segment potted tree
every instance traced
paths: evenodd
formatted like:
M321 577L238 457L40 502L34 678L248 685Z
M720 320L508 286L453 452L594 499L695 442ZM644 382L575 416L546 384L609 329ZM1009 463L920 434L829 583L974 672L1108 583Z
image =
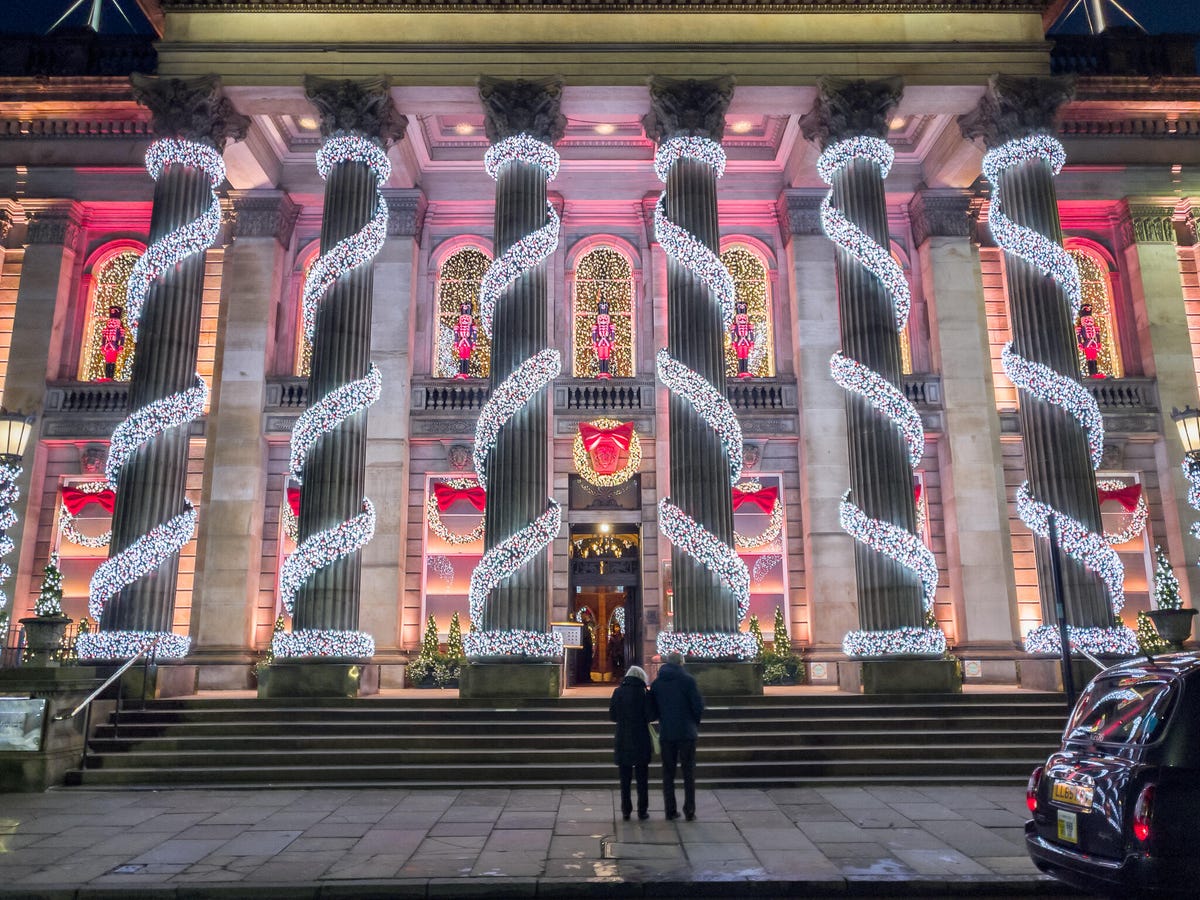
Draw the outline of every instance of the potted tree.
M1192 629L1192 622L1197 610L1182 608L1182 599L1179 593L1179 583L1161 547L1156 545L1155 549L1156 561L1154 592L1156 608L1148 613L1160 637L1176 650L1182 650L1184 641L1190 636Z
M61 603L62 595L62 575L58 565L58 555L53 553L44 569L44 575L39 594L35 604L35 616L20 619L25 631L25 639L31 665L38 666L57 667L60 661L54 656L61 646L70 618L63 614Z

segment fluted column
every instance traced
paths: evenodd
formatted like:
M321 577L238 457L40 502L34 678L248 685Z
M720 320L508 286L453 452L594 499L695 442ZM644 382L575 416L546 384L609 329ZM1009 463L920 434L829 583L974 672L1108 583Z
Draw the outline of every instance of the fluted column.
M1087 429L1070 412L1084 407L1073 398L1065 406L1048 401L1049 391L1024 389L1020 396L1019 416L1026 473L1031 498L1075 520L1090 533L1101 532L1101 519ZM1058 279L1014 251L1025 238L1005 244L993 223L993 235L1005 250L1006 280L1015 356L1055 372L1061 380L1052 393L1070 389L1069 381L1078 386L1079 374L1071 305ZM1020 147L1013 141L1054 134L1057 109L1070 98L1071 84L1066 79L995 77L979 106L960 121L965 138L980 138L989 149ZM1061 247L1062 237L1050 158L1033 153L1021 154L1024 161L998 166L993 191L993 213L997 197L1002 198L1002 213L1019 228L1031 229ZM1065 554L1062 571L1067 620L1075 628L1108 629L1112 622L1109 593L1095 571ZM1036 540L1035 547L1043 623L1053 624L1057 619L1048 540ZM1047 641L1037 649L1057 647L1057 635L1046 631ZM1106 647L1095 643L1089 648L1102 653ZM1049 259L1049 252L1038 251L1039 258Z
M181 152L172 152L156 181L150 227L151 257L156 243L200 220L213 203L213 173L203 164L203 147L221 151L228 137L243 138L248 124L221 95L219 78L211 76L186 81L133 76L135 97L153 112L155 133L181 142ZM202 247L177 262L172 261L155 274L142 307L128 400L135 415L146 407L185 394L195 383L205 259ZM189 436L187 423L163 430L133 452L120 472L113 517L110 562L128 551L128 558L137 558L133 543L179 516L185 510ZM103 606L99 631L170 635L177 581L178 550L119 591ZM114 643L90 649L92 656L128 657L138 641L113 637ZM92 603L98 599L96 578L92 587Z
M884 179L892 157L885 143L889 119L903 88L898 79L871 82L824 79L815 108L800 121L806 137L818 141L822 149L823 178L832 186L827 204L877 246L880 256L891 262ZM917 551L912 450L896 414L879 408L868 399L882 391L869 383L870 374L853 375L856 386L845 393L850 469L849 500L867 518L890 528L889 544L900 544L904 532ZM934 631L925 632L929 641L901 638L901 629L920 629L924 626L926 597L920 568L887 552L871 539L881 534L876 524L869 535L853 528L860 631L847 636L847 653L880 657L898 652L934 651ZM902 398L898 307L907 320L907 286L903 300L888 285L881 265L861 259L826 221L826 229L836 245L837 295L842 344L840 357L877 376ZM903 557L915 558L914 551L903 547ZM849 524L843 507L843 527Z

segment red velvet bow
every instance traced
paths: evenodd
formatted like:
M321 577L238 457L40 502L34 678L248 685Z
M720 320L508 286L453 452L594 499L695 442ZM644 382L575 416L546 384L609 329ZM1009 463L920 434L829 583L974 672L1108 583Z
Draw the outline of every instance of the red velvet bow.
M71 515L76 515L89 504L96 503L100 505L104 511L111 514L114 508L115 500L115 492L111 489L106 489L96 493L87 493L77 488L68 486L62 489L63 504Z
M922 485L919 481L914 484L914 501L919 505L921 499L922 491Z
M286 491L287 501L292 511L293 515L299 517L300 507L301 489L297 486L289 486Z
M440 513L445 512L455 503L460 500L464 500L472 504L478 511L483 512L486 505L486 493L484 489L477 485L461 488L456 488L443 482L439 482L434 484L434 491Z
M734 488L732 493L733 499L733 509L738 510L744 503L751 503L756 505L765 513L771 513L778 497L779 487L765 487L755 491L744 491Z
M1100 503L1112 500L1120 503L1126 511L1132 511L1136 509L1141 496L1142 484L1133 484L1123 488L1114 490L1097 489Z
M626 464L634 430L634 424L630 422L620 424L609 429L603 429L588 423L580 423L578 427L585 448L590 456L593 467L599 475L612 475Z

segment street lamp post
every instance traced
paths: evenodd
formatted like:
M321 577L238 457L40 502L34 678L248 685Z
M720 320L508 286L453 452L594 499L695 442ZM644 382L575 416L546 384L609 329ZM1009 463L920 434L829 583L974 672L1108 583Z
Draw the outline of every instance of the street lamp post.
M18 479L22 473L21 464L32 428L34 417L0 410L0 613L6 621L8 616L8 597L3 588L12 573L11 568L3 559L14 549L14 542L7 532L19 521L15 507L19 497Z

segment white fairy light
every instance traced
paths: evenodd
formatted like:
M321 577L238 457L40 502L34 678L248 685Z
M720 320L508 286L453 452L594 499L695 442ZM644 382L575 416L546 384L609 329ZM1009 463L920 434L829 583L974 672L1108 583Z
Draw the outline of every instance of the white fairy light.
M561 507L555 500L550 500L546 510L530 523L486 551L472 573L468 596L470 617L473 623L482 624L488 596L493 588L520 569L553 541L561 529Z
M167 559L182 549L192 537L196 520L196 512L190 500L185 499L183 512L139 537L126 549L101 563L91 578L89 592L89 615L99 623L107 604L121 589L156 569Z
M375 652L375 643L372 636L364 632L327 629L305 629L291 632L279 631L274 634L272 640L272 653L276 659L348 659L361 660L371 658Z
M922 584L923 607L926 612L933 607L939 576L935 556L918 536L905 529L885 521L869 517L849 499L851 491L844 493L839 505L839 525L857 540L866 544L915 574Z
M19 498L19 488L16 482L24 470L20 467L0 462L0 613L7 608L9 598L3 588L12 573L11 567L3 560L15 547L15 543L7 532L17 524L18 516L14 508Z
M473 462L480 485L486 489L486 459L495 446L502 429L515 414L561 373L561 356L557 350L546 348L523 361L491 394L481 410L477 421L473 451Z
M312 534L301 542L294 553L287 557L280 569L279 590L281 600L288 613L292 614L296 595L305 581L316 572L337 560L361 549L372 539L375 530L376 518L374 507L370 500L364 497L359 514L332 527Z
M367 376L341 384L308 408L298 419L293 429L290 450L290 471L293 477L302 483L303 470L308 454L321 437L334 431L341 423L376 402L381 394L382 377L377 365L370 363Z
M1144 491L1138 493L1138 499L1127 523L1119 530L1115 532L1105 532L1104 536L1109 545L1115 547L1125 543L1143 532L1148 522L1148 509ZM1129 486L1122 482L1114 480L1104 479L1096 481L1098 490L1111 491L1121 490Z
M738 418L727 398L702 376L671 356L664 347L656 354L656 371L658 378L668 390L687 400L701 417L719 435L729 461L731 485L740 478L744 462L742 432Z
M774 500L766 528L760 533L756 535L744 535L734 530L733 535L734 545L741 550L751 550L766 546L775 540L779 535L782 529L784 518L783 507L780 496L777 494ZM754 481L748 481L735 486L735 490L747 493L752 493L762 490L761 483ZM758 563L755 567L755 584L762 580L758 575Z
M845 655L858 658L904 655L939 656L945 652L947 644L944 632L939 628L904 627L899 629L875 631L852 631L847 633L843 640L842 650Z
M87 535L79 531L75 523L75 517L65 504L61 507L59 521L59 533L64 539L73 544L90 549L100 549L108 546L111 540L111 529L96 535ZM98 494L105 491L114 490L111 484L103 481L75 483L72 487L85 494Z
M470 532L464 533L453 532L444 523L441 518L438 498L435 492L430 491L426 505L426 518L429 529L449 544L459 546L474 543L483 537L485 532L485 520L482 515L479 522ZM444 483L456 489L467 489L480 483L476 477L465 479L448 479Z
M1107 628L1094 627L1088 628L1068 625L1068 641L1073 649L1080 649L1099 656L1132 656L1139 652L1136 634L1126 626ZM1061 640L1058 625L1044 625L1033 629L1025 636L1025 650L1032 654L1046 654L1061 655Z
M910 466L916 467L924 454L925 440L922 420L917 410L904 394L882 376L853 359L845 356L839 351L830 359L830 369L833 380L844 389L862 396L870 405L888 419L899 431L908 447Z
M186 390L149 403L133 412L117 426L112 435L105 471L107 481L113 485L118 485L120 472L134 452L171 428L184 426L202 416L209 396L208 386L197 373L193 386Z
M77 657L86 660L112 660L129 659L141 652L153 647L152 657L159 659L179 659L186 656L190 647L190 637L167 632L129 631L100 631L77 634L75 646Z
M1013 349L1013 341L1008 341L1001 350L1001 361L1006 374L1015 385L1044 401L1055 405L1073 417L1085 431L1093 470L1099 467L1102 458L1104 443L1104 429L1103 418L1097 402L1090 392L1074 378L1062 376L1047 366L1021 357Z

